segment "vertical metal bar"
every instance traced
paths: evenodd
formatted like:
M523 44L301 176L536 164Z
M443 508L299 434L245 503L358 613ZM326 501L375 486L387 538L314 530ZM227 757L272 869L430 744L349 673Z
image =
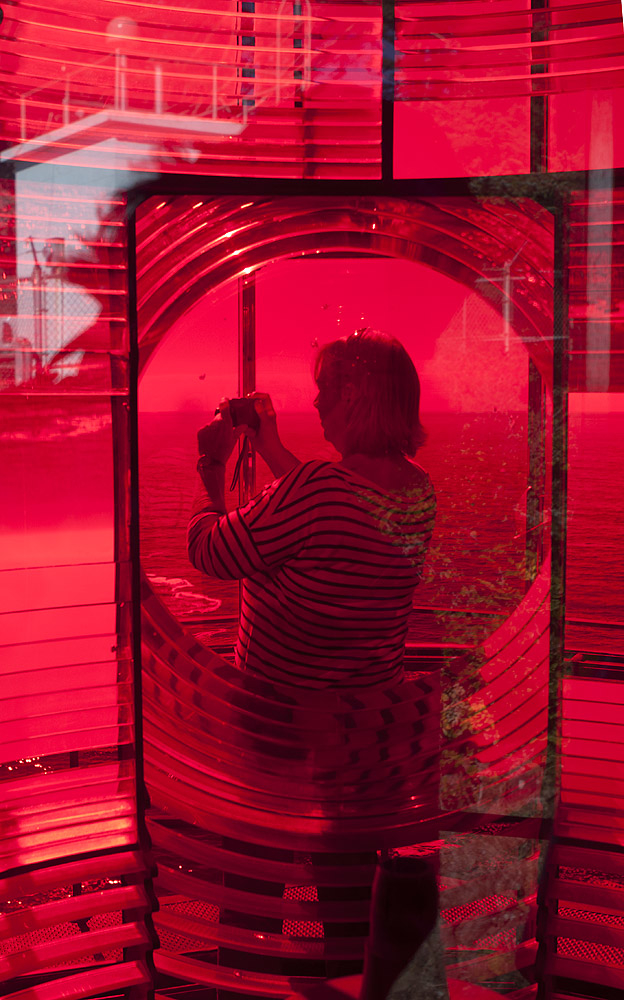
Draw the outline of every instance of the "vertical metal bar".
M525 576L527 587L535 580L543 558L543 531L540 527L544 520L545 489L546 481L546 430L545 387L541 374L533 360L529 358L528 367L528 488L526 502L526 517Z
M294 103L295 108L303 108L303 83L304 73L303 66L305 62L305 50L298 58L296 50L301 49L306 47L305 31L305 23L296 19L302 17L302 5L299 1L292 4L293 25L292 32L292 47L295 51L293 57L293 79L296 81L294 89L295 98Z
M242 395L255 391L256 367L255 336L255 273L253 272L239 279L239 327L240 347L239 370L239 391Z
M255 15L256 9L255 0L239 0L237 7L240 15L252 15L247 17L241 16L239 22L240 26L238 34L240 47L242 48L240 64L239 76L251 82L241 84L240 90L242 106L255 106L255 82L256 73L255 60L256 30Z
M63 98L63 124L65 125L69 124L70 89L69 78L68 76L66 80L64 97Z
M115 50L114 65L114 107L116 111L121 108L121 99L120 95L121 85L120 79L121 77L120 62L121 54L118 48Z
M530 172L535 173L546 173L548 169L548 98L546 94L537 92L530 97ZM549 14L549 0L531 0L532 21L531 42L545 42L548 38ZM543 50L531 48L531 75L544 74L549 64L543 59ZM543 87L543 82L535 80L531 89L537 91Z
M139 458L138 431L138 374L139 370L136 271L137 264L136 245L136 214L133 210L129 218L127 229L129 365L129 391L127 403L129 448L128 455L129 468L123 472L130 482L130 503L129 518L130 530L129 545L131 564L132 621L133 625L132 645L134 665L135 726L137 750L136 760L137 772L137 796L138 812L141 817L147 802L143 781L143 738L141 648L141 594L139 528Z
M35 246L33 238L29 237L30 244L35 262L32 271L33 297L33 337L35 354L38 356L40 365L44 367L44 347L48 347L44 342L44 315L45 311L44 298L43 275L42 269L38 262Z
M163 79L162 66L157 63L154 68L154 109L156 113L161 114L164 108L163 101Z
M549 746L552 783L549 792L553 811L558 787L558 772L560 752L559 714L560 700L560 684L562 676L565 632L565 587L566 565L568 439L568 235L567 206L555 217L554 332L553 355L553 423L552 462L552 557L549 708Z
M395 0L383 0L382 7L383 24L382 29L382 92L381 123L381 173L383 181L391 181L393 176L394 122L395 78Z
M587 305L585 335L585 358L584 387L586 392L608 392L611 380L612 338L611 314L613 307L612 273L614 240L613 227L613 169L589 170L587 189L587 219L586 297Z
M239 279L239 393L242 397L256 389L256 290L255 273L254 272ZM255 452L250 449L248 460L243 467L240 479L239 496L241 504L247 500L255 488Z
M146 811L149 806L149 798L144 779L141 615L141 580L139 526L139 449L138 426L138 384L139 362L137 295L136 279L137 269L136 208L128 216L127 233L128 292L127 309L129 340L129 391L127 401L123 402L127 420L128 466L118 470L129 485L129 512L129 543L131 578L131 611L135 739L136 808L138 844L145 858L149 856L151 843L146 824ZM152 946L144 957L152 976L152 985L156 980L156 972L153 962L153 949L159 945L151 914L147 913L144 918ZM154 912L158 907L151 874L144 882ZM138 988L138 996L153 997L153 989Z
M279 7L276 22L276 30L275 45L276 51L275 74L276 79L275 106L279 107L281 96L281 71L282 67L281 62L282 32L283 17L286 5L285 0L282 0Z
M120 78L120 106L121 110L127 110L127 84L126 77L127 59L125 54L121 54L119 59L120 69L119 80Z
M304 36L303 43L304 47L303 74L303 80L302 91L308 89L312 81L312 8L309 0L305 0L303 7L306 18L304 25Z
M550 859L555 841L556 812L560 787L561 753L561 691L564 672L566 543L567 511L568 413L568 206L565 201L555 214L553 368L552 515L551 543L552 553L550 635L546 757L541 797L544 836L549 835L549 846L538 890L538 915L537 924L538 954L536 964L539 1000L550 1000L553 995L552 977L548 974L551 940L548 924L548 906L549 884L555 873L549 871Z
M515 259L505 262L503 278L503 345L504 355L509 353L511 337L512 285L511 268Z

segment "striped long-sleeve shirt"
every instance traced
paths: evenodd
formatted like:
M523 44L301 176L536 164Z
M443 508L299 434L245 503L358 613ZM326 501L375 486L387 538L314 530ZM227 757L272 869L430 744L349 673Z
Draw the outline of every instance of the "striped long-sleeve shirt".
M208 575L226 579L244 578L236 659L237 665L283 683L311 688L371 686L400 678L407 627L414 589L420 578L435 514L435 494L425 471L416 486L389 495L342 465L320 461L303 463L270 485L250 503L216 520L200 513L190 521L188 538L190 562Z

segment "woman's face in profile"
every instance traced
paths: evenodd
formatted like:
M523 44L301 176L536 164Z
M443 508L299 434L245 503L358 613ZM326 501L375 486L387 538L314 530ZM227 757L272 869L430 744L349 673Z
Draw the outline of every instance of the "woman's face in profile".
M318 393L314 401L314 406L318 411L325 438L331 443L338 446L336 435L340 431L344 418L340 386L337 373L331 371L331 367L325 363L321 368L317 380Z

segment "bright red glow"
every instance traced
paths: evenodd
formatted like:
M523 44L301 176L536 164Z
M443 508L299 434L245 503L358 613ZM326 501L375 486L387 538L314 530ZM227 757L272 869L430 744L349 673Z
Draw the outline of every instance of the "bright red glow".
M416 1L397 4L397 104L395 108L395 177L465 176L524 173L535 170L538 160L549 171L603 169L624 165L621 130L613 124L621 119L624 44L621 4L615 0L602 4L599 21L586 3L551 0L539 15L526 0L501 0L494 9L490 3L445 4L443 9ZM531 100L537 122L530 133Z
M139 774L144 769L152 803L147 818L158 867L157 970L185 985L285 997L301 982L362 966L377 849L420 860L440 890L440 935L426 935L429 958L446 967L450 1000L532 993L540 976L546 992L622 992L622 628L623 308L621 288L623 30L620 0L396 2L394 40L383 34L389 4L326 0L178 4L25 1L4 5L0 164L0 469L0 713L2 974L9 996L83 997L149 993L152 895ZM428 442L419 455L438 491L437 527L408 621L406 679L382 689L316 692L235 668L231 660L239 610L238 582L212 581L189 566L183 536L195 486L195 434L222 394L271 391L285 443L303 459L337 457L314 412L313 363L318 344L366 326L384 328L404 341L420 372ZM133 316L127 207L146 176L153 194L136 212L138 315ZM132 459L135 319L139 337L139 481ZM142 570L143 663L135 660L138 570ZM143 666L144 737L138 746L136 677ZM402 956L418 977L422 961L408 936ZM243 468L241 494L227 494L229 510L245 499L252 473ZM391 179L434 178L440 185L392 186ZM274 477L258 460L257 488ZM335 181L372 181L346 190ZM547 706L558 693L559 719Z
M11 144L4 157L43 162L62 157L65 163L121 169L244 176L331 177L378 177L380 168L381 3L366 4L361 10L348 3L267 4L262 0L247 11L235 0L226 0L206 10L202 4L182 10L150 4L115 3L114 13L107 0L90 0L86 17L84 4L60 17L55 10L27 3L5 11L5 30L8 34L5 70L20 86L8 85L2 115ZM348 162L339 148L344 144L349 150Z
M551 330L543 319L552 307L545 265L538 279L529 261L517 264L517 279L504 285L504 268L482 264L465 227L475 218L458 202L455 222L449 202L443 219L431 207L386 201L352 213L340 201L276 200L270 205L229 200L195 208L184 198L154 216L147 205L139 223L140 335L145 361L141 382L142 428L150 501L144 508L144 565L154 586L189 629L214 644L228 641L237 595L221 582L207 583L168 553L164 563L158 556L165 528L154 515L157 506L186 515L175 489L155 503L159 465L166 452L172 485L184 474L167 440L175 421L175 452L184 433L194 447L193 423L202 422L223 392L239 393L240 290L254 288L255 385L273 392L284 436L294 451L307 447L306 459L327 446L317 430L304 440L306 413L312 418L314 341L323 342L363 324L383 327L405 340L423 375L423 417L438 445L428 453L435 464L441 433L428 406L449 421L471 412L469 437L458 447L456 432L450 431L447 455L453 470L448 486L437 468L440 490L469 490L473 516L482 493L486 523L490 488L476 484L475 456L482 448L486 422L521 415L526 405L527 351L548 374ZM490 633L471 659L458 656L438 691L437 673L427 675L434 688L419 698L422 733L410 752L419 762L418 779L396 789L375 750L362 751L370 769L366 796L345 816L334 803L333 775L347 774L356 792L358 762L332 740L314 750L317 766L329 769L324 785L314 784L295 762L308 752L297 733L314 742L321 704L318 693L307 691L294 716L272 711L279 692L249 673L246 694L227 691L241 679L221 665L213 673L192 636L181 631L152 597L145 604L147 754L149 783L159 808L226 838L246 839L268 886L256 899L264 924L237 931L235 884L218 891L195 874L194 849L180 838L174 842L184 858L181 871L166 864L161 874L162 887L220 907L219 923L207 917L201 932L223 951L224 969L192 968L200 982L233 983L240 950L271 953L270 932L276 934L293 915L279 886L302 878L287 850L369 850L378 842L405 844L414 836L412 822L429 824L439 811L515 810L522 813L539 797L545 742L550 573L547 562L526 596L514 595L515 611ZM518 216L507 234L522 252L530 229L540 261L551 252L549 221ZM492 609L493 593L479 594L457 579L450 605ZM505 286L517 296L518 311L482 301L480 281ZM439 608L447 567L457 567L459 553L441 552L430 601ZM391 744L411 710L406 702L384 716ZM158 960L163 970L191 973L188 960L163 950ZM196 655L215 680L208 697L193 679ZM426 267L429 246L445 242L449 257L434 270ZM235 844L222 858L226 873L242 871L243 855ZM466 845L460 837L439 863L452 869ZM155 843L173 845L169 833L156 818L151 828ZM320 894L312 912L323 927L331 901ZM458 461L463 448L470 459L467 483L459 488ZM349 247L387 251L387 258L349 257ZM363 718L346 728L364 748ZM221 213L224 248L216 255L216 213ZM388 749L388 768L404 759L399 743ZM174 271L189 294L182 304L172 285ZM304 938L298 955L312 957L317 946ZM251 771L238 749L239 741L252 749ZM525 464L519 470L515 501L524 491ZM535 870L520 868L529 895ZM427 604L427 583L418 588L417 601ZM458 494L441 515L450 518L454 503L465 503ZM319 807L332 817L329 826L318 819ZM176 257L175 246L185 247L184 267ZM158 407L176 407L184 412L156 413ZM443 734L442 755L437 754L438 726ZM174 927L166 918L158 925L168 934ZM338 247L341 258L321 256ZM259 465L260 482L271 475ZM477 899L484 888L470 883ZM189 457L189 488L195 474ZM520 337L511 315L528 336ZM485 222L490 241L496 229ZM524 922L522 907L513 919ZM270 816L280 814L279 830ZM505 206L507 224L514 211Z

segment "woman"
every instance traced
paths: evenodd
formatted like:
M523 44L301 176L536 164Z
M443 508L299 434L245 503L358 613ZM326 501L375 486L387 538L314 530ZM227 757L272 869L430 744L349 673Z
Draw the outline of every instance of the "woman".
M198 466L207 495L200 499L188 529L188 552L194 566L212 577L244 579L236 657L237 666L292 689L387 689L402 679L405 642L414 589L420 578L435 515L435 495L428 475L411 460L425 436L419 418L420 385L412 360L396 339L369 330L329 344L320 351L314 368L318 392L315 402L326 439L338 450L341 460L301 462L281 444L270 397L257 393L252 396L260 424L256 433L243 427L277 479L246 505L226 515L224 495L225 466L237 439L226 400L221 403L217 417L197 435L201 452ZM363 886L317 888L320 900L362 900L360 922L325 927L325 935L364 935L370 884ZM280 933L282 922L226 911L220 918L230 925ZM233 888L281 896L282 886L226 874L225 884ZM374 864L375 854L313 854L316 864ZM285 852L257 849L228 838L224 843L231 850L279 859ZM221 962L241 968L248 959L242 952L221 949ZM354 971L355 966L328 966L327 973ZM251 968L271 970L272 966L259 964L257 955Z
M260 423L254 444L278 479L248 504L225 516L224 486L225 466L236 440L226 400L220 405L218 416L198 435L202 452L198 464L208 496L202 498L189 525L188 546L191 563L212 577L245 579L236 655L237 665L283 683L312 688L383 685L400 678L413 591L420 578L435 514L435 497L428 475L410 460L425 438L419 419L419 381L413 363L398 340L369 330L329 344L319 352L315 371L318 393L315 401L325 436L341 455L340 462L314 461L301 464L281 443L269 396L253 395Z

